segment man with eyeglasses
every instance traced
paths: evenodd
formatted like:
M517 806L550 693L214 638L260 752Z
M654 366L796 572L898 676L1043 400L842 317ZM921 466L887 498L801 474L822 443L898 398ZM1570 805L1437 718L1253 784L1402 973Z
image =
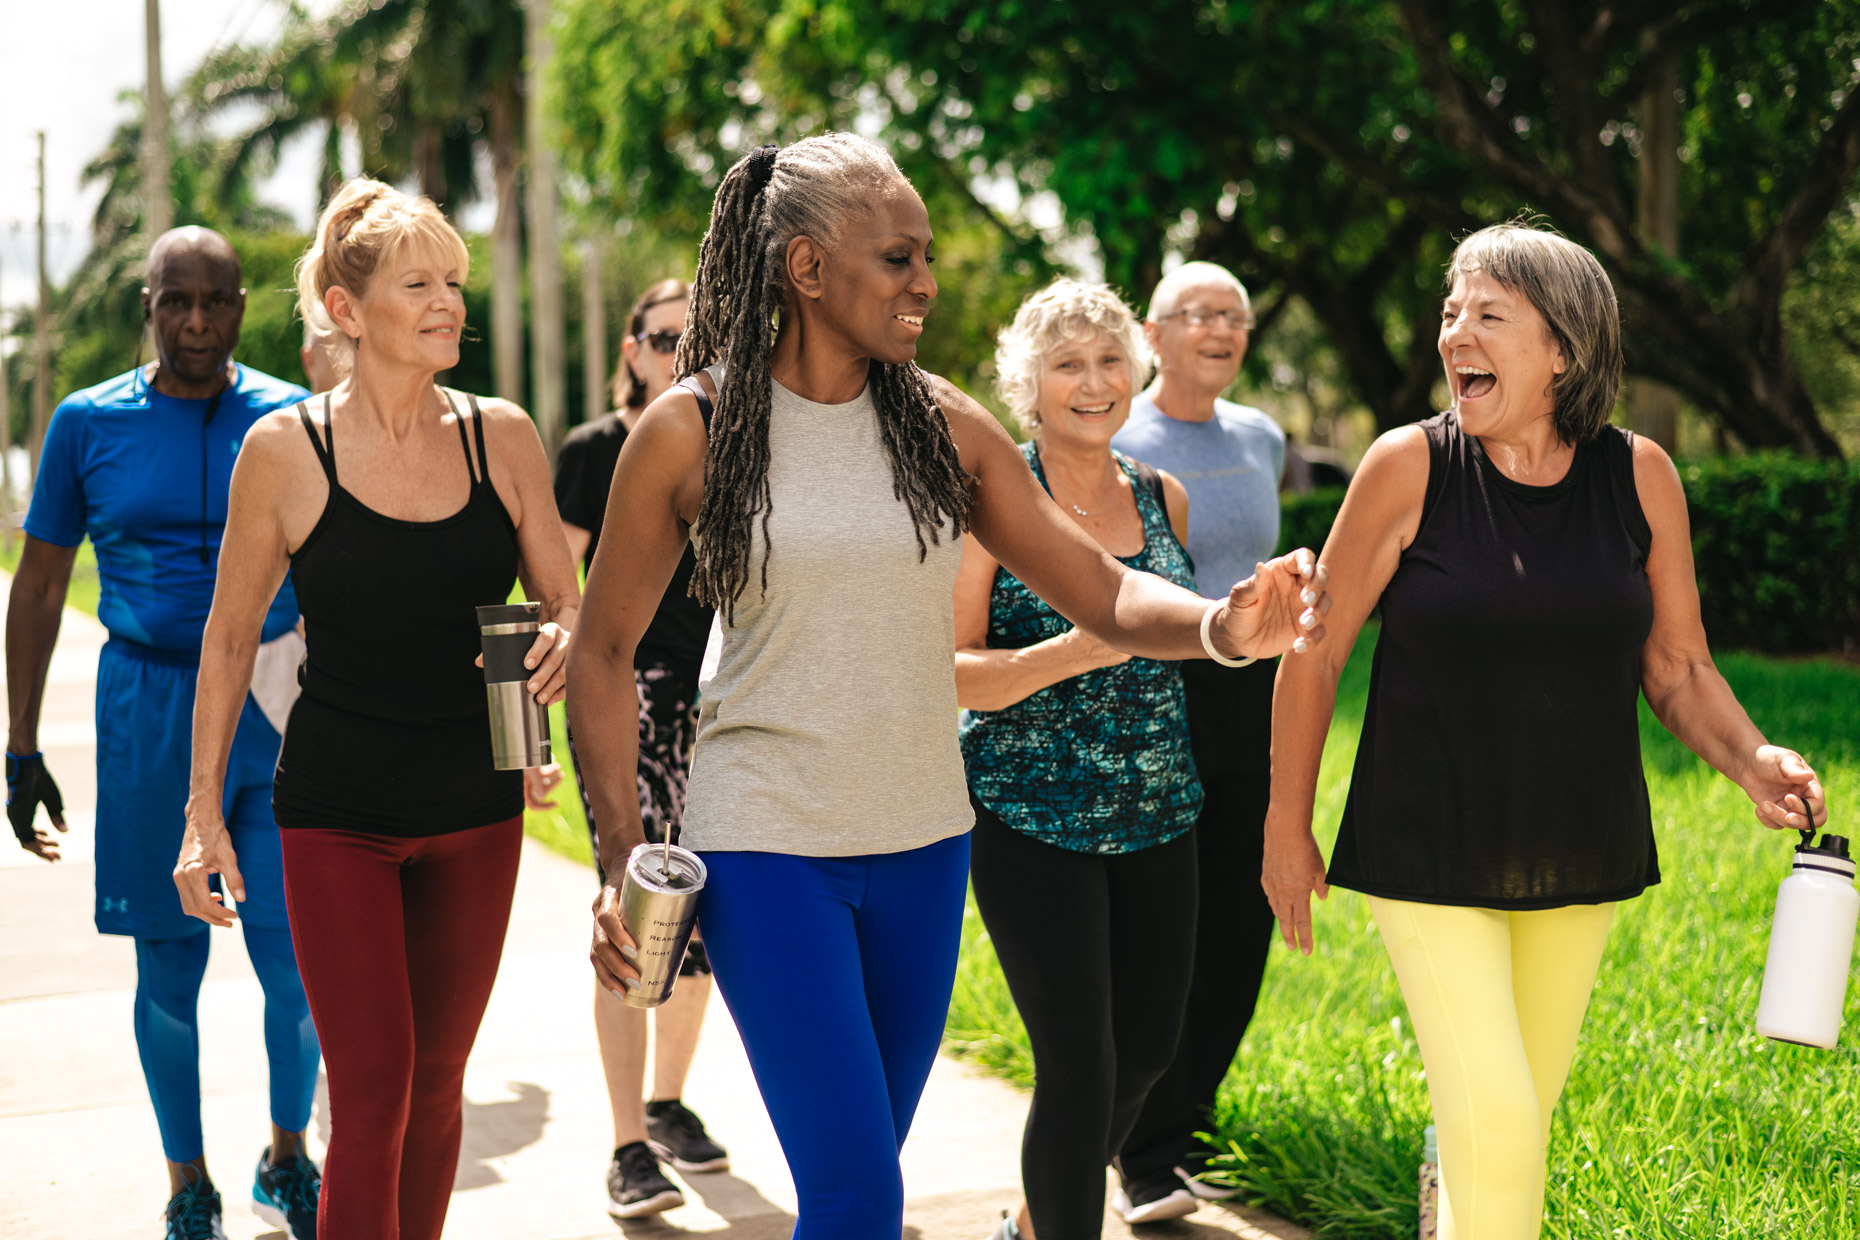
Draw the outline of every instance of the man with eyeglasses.
M1209 1128L1209 1110L1253 1014L1270 943L1274 918L1259 881L1269 792L1271 704L1277 659L1229 669L1201 659L1183 662L1192 752L1207 798L1196 827L1199 894L1195 965L1183 1034L1174 1061L1153 1089L1117 1160L1130 1222L1148 1222L1190 1213L1200 1200L1232 1195L1195 1179L1213 1152L1194 1135ZM1274 553L1279 537L1279 485L1286 458L1286 436L1264 412L1221 398L1240 373L1253 321L1248 294L1234 274L1213 263L1188 262L1164 277L1153 292L1145 328L1159 363L1156 380L1133 400L1129 421L1113 440L1113 447L1176 476L1189 494L1188 546L1200 594L1219 599Z
M157 360L64 399L50 423L26 522L24 549L8 602L6 643L10 717L6 762L8 816L21 846L50 862L60 859L56 838L34 825L38 805L63 832L63 801L38 749L38 720L75 555L87 535L93 544L102 588L98 615L110 636L98 659L96 694L95 924L100 933L133 937L137 967L134 1031L170 1175L167 1240L223 1240L220 1196L208 1174L204 1150L197 1001L209 955L209 927L184 913L172 876L190 790L191 722L203 629L214 594L231 474L246 433L263 414L308 396L303 389L234 362L246 301L238 257L223 236L185 226L159 237L149 253L142 300ZM319 1174L303 1146L321 1055L296 963L283 893L281 847L270 792L295 671L297 605L288 579L267 612L257 667L231 749L223 808L245 882L241 937L265 996L263 1031L270 1071L271 1144L259 1158L251 1198L256 1212L297 1240L315 1237Z

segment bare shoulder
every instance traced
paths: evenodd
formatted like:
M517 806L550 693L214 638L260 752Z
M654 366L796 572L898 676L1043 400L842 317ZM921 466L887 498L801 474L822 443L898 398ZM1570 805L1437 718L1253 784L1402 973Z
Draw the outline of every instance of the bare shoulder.
M947 420L964 469L979 479L983 475L982 462L1006 452L1019 459L1013 440L995 417L986 407L945 378L925 372L933 396Z
M690 458L701 462L708 449L709 433L695 394L683 386L674 385L652 402L640 413L628 435L625 451L648 454L653 457Z
M496 396L475 396L461 392L451 392L454 407L461 413L468 416L469 404L475 401L487 435L501 438L515 436L540 438L535 423L527 411L515 402Z
M1644 500L1676 493L1683 497L1683 490L1676 467L1668 453L1655 441L1643 435L1636 434L1631 437L1632 457L1636 487ZM1615 433L1611 427L1602 433Z
M1366 470L1379 475L1386 481L1408 480L1412 475L1418 475L1419 481L1424 488L1429 468L1430 457L1426 432L1419 424L1411 424L1385 432L1372 443L1352 480L1361 478Z
M267 413L253 423L242 438L239 448L239 463L248 473L256 471L271 476L279 476L301 469L320 470L314 447L295 405ZM315 421L320 434L322 423Z

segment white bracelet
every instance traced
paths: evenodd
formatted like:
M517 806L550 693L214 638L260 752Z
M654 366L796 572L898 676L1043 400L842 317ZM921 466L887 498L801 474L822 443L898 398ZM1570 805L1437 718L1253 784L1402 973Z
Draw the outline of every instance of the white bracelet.
M1205 609L1200 625L1200 635L1201 643L1208 657L1220 665L1227 667L1243 667L1256 662L1256 656L1237 660L1228 658L1217 651L1211 641L1210 628L1215 613L1226 600L1215 600Z

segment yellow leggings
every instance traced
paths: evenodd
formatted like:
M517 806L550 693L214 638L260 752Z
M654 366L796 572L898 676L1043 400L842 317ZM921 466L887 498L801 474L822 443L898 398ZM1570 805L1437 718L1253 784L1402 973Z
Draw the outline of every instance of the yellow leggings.
M1371 896L1369 904L1394 966L1422 1054L1437 1130L1441 1173L1440 1240L1535 1240L1540 1234L1548 1137L1554 1107L1565 1083L1615 907L1612 903L1518 912L1412 903Z

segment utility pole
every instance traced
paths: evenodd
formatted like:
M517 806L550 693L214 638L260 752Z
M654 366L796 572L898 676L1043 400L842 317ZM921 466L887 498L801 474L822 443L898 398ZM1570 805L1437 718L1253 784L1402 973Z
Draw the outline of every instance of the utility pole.
M551 0L526 0L527 66L527 194L530 230L532 412L549 458L553 461L565 429L564 323L557 218L557 165L553 149L548 145L543 105L545 79L553 42L549 29Z
M145 0L146 28L146 67L145 112L141 157L145 212L145 235L150 243L172 227L173 211L168 135L168 107L161 64L159 0Z
M3 285L0 285L0 535L9 551L14 543L14 529L12 519L14 508L14 498L10 465L11 426L10 378L7 372L4 345L6 337L6 321Z
M607 389L606 322L599 239L591 238L582 242L582 320L584 387L584 421L592 422L602 416L610 406Z
M43 442L50 415L50 398L53 381L50 362L49 289L47 242L45 153L45 132L41 130L36 133L38 151L37 298L34 344L33 416L29 442L29 485L35 485Z
M1664 56L1641 99L1640 118L1642 131L1638 158L1639 188L1637 207L1637 231L1642 242L1652 250L1670 260L1678 257L1679 233L1678 187L1679 171L1678 64L1670 52ZM1637 376L1629 387L1629 413L1634 429L1660 445L1670 454L1675 453L1680 400L1678 390L1655 380Z

